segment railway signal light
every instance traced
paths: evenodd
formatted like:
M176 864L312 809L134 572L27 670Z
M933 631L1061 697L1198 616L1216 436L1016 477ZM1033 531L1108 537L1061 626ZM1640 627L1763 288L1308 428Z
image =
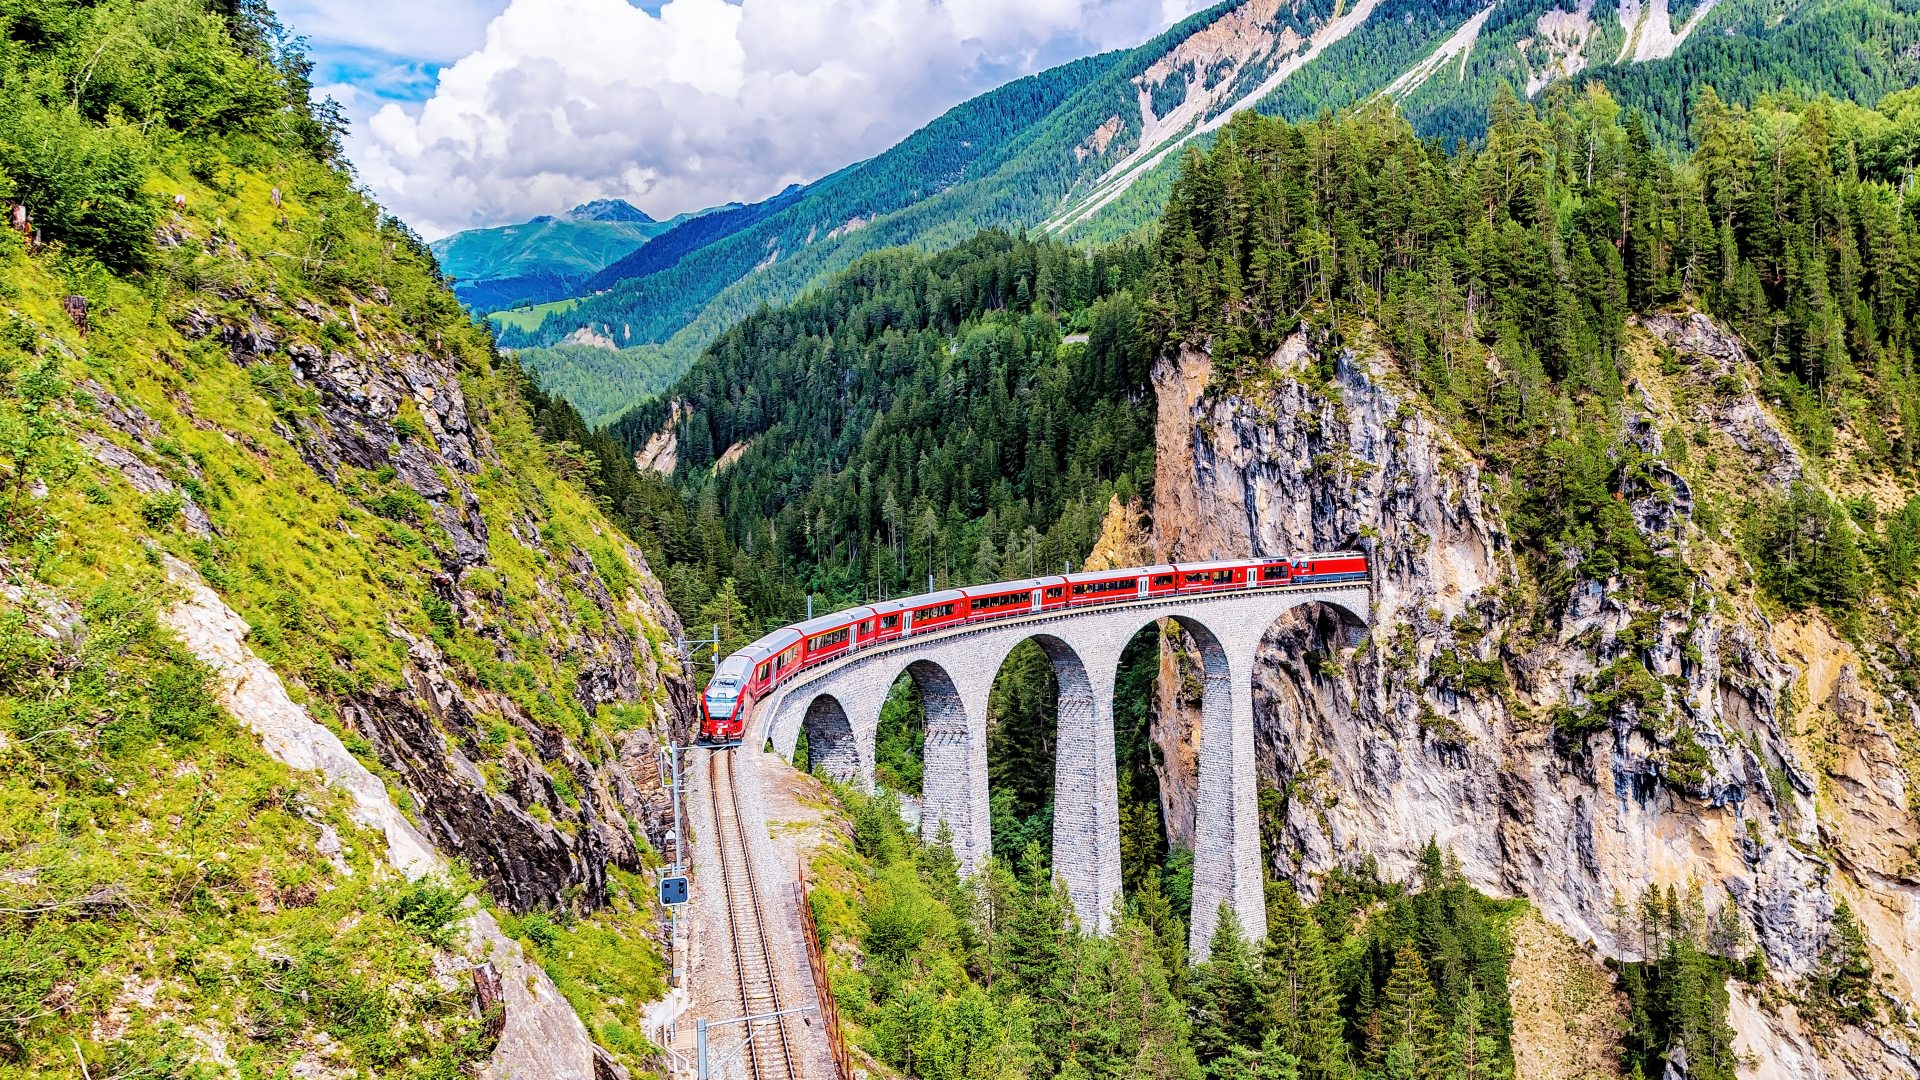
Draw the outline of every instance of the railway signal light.
M688 877L682 875L663 877L660 882L660 901L664 906L673 907L687 903L689 898Z

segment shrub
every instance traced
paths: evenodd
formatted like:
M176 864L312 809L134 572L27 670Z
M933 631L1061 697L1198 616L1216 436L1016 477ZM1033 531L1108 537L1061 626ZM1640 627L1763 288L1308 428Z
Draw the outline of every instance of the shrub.
M433 875L390 889L383 898L384 907L388 915L438 947L447 948L453 944L452 926L461 916L463 906L472 889L464 883L448 877Z
M179 515L185 506L185 498L177 491L165 491L145 498L141 503L139 512L142 519L150 528L159 529L169 526Z

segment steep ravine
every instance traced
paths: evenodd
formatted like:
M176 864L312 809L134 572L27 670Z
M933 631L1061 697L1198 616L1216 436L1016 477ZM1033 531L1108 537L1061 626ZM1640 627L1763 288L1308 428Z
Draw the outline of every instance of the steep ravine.
M1679 552L1700 576L1689 608L1662 612L1632 598L1620 580L1576 580L1568 595L1542 596L1521 571L1496 484L1401 380L1390 359L1363 344L1323 358L1298 334L1255 376L1234 387L1211 385L1209 357L1191 349L1159 364L1158 468L1152 512L1158 556L1173 559L1361 547L1373 554L1375 608L1365 631L1311 608L1273 628L1255 674L1261 780L1285 791L1276 871L1309 889L1324 872L1372 855L1386 876L1405 877L1429 837L1454 853L1478 889L1531 900L1550 923L1609 959L1640 960L1623 916L1649 886L1701 887L1710 912L1730 902L1766 961L1760 992L1735 985L1731 1013L1746 1076L1911 1076L1920 1064L1920 1038L1910 1017L1920 995L1920 882L1911 752L1920 712L1877 661L1861 655L1818 613L1769 617L1754 602L1751 572L1729 539L1693 520L1696 499L1807 473L1794 443L1756 394L1757 373L1738 341L1701 315L1648 317L1630 333L1638 385L1630 390L1626 432L1652 453L1672 425L1701 430L1707 465L1667 466L1653 490L1629 493L1636 524L1655 547ZM1842 897L1865 924L1889 1019L1875 1030L1803 1020L1792 1005L1798 981L1815 972ZM1636 716L1632 705L1576 746L1556 746L1554 710L1588 707L1593 675L1626 656L1658 676L1660 699ZM1155 732L1169 762L1191 761L1197 717L1164 689ZM1191 777L1169 776L1162 787L1175 840L1192 827ZM1704 768L1682 768L1678 748L1691 740L1706 751ZM1467 681L1461 662L1492 662L1499 676ZM1663 371L1652 355L1663 344L1679 359Z

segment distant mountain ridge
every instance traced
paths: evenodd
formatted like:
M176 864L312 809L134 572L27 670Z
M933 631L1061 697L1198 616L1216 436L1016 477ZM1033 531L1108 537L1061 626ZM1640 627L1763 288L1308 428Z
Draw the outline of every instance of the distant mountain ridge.
M455 294L476 313L543 303L578 294L598 271L694 215L682 215L662 223L621 199L598 199L579 205L561 215L543 215L521 224L460 232L429 245L447 275L455 279Z
M1537 98L1554 82L1605 83L1622 106L1638 110L1655 139L1676 149L1684 142L1690 97L1707 84L1737 103L1780 89L1866 101L1914 83L1920 66L1920 16L1908 0L1232 0L1190 17L1138 48L1093 56L1024 78L963 103L889 150L799 189L675 228L595 273L574 304L504 330L503 344L520 348L551 345L585 328L634 352L634 363L655 375L685 368L707 342L762 303L786 301L869 250L903 244L931 250L954 244L984 227L1041 228L1070 239L1109 240L1137 231L1159 214L1186 148L1207 146L1228 115L1245 108L1296 118L1371 100L1393 101L1425 136L1478 139L1498 88ZM618 394L609 387L590 410L603 420ZM536 367L556 374L565 360L535 357Z

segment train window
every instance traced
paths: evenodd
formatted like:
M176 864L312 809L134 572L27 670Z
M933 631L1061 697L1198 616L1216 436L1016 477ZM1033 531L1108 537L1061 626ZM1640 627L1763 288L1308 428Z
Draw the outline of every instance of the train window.
M757 673L757 678L764 679L769 675L769 663L763 662L758 666Z
M1283 564L1281 565L1264 567L1261 573L1262 581L1285 580L1289 575L1289 568Z
M976 598L970 600L970 610L975 612L986 610L1003 608L1008 606L1027 603L1030 599L1030 593L1023 592Z
M1185 575L1185 583L1190 584L1195 584L1205 581L1208 576L1204 573L1196 572L1194 573L1189 573Z
M951 602L920 609L913 612L914 621L919 622L943 617L953 614L954 606Z
M880 625L883 630L895 628L899 625L900 620L900 616L896 615L883 616L880 621Z
M873 620L865 620L860 622L859 627L859 633L863 635L869 634L873 632Z
M844 643L848 640L850 632L847 627L842 628L809 638L807 642L809 652L824 650Z
M1218 584L1231 582L1234 578L1234 570L1230 569L1222 569L1214 572L1212 579L1214 583Z
M1048 599L1056 599L1060 598L1064 595L1064 591L1063 587L1050 587L1045 590L1045 597Z
M1170 574L1165 575L1157 575L1152 578L1152 585L1157 586L1166 586L1174 584L1175 576Z

